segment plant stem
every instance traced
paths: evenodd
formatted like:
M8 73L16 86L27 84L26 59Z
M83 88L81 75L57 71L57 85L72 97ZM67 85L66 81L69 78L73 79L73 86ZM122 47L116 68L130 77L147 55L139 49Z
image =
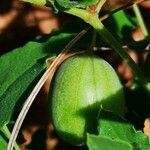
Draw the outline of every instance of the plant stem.
M5 136L9 139L10 139L11 134L7 126L5 124L1 129L1 130ZM16 150L20 150L20 149L17 143L14 144L14 149Z
M88 49L87 49L89 53L93 53L93 47L95 46L96 38L96 32L97 31L93 30L91 42L89 45Z
M96 30L104 41L106 41L120 56L130 67L132 70L135 76L136 80L140 81L140 83L144 86L146 85L147 87L147 82L145 77L141 71L130 56L128 54L122 47L121 45L112 35L105 27L100 21L98 23L97 20L94 20L97 22L93 23L95 22L91 23L94 25L92 25Z
M142 16L138 6L137 4L134 4L133 7L134 12L139 24L144 35L146 38L148 35L148 31L146 27L145 23Z
M97 14L92 14L89 12L85 10L76 8L74 8L67 11L66 12L73 15L77 16L84 20L85 22L89 24L94 28L104 41L106 41L120 56L130 67L132 70L135 76L135 79L139 81L141 85L147 89L149 91L150 91L149 87L150 87L145 77L141 71L136 64L128 54L122 47L121 45L112 35L105 27L101 22L99 19Z
M99 13L102 7L106 1L107 0L99 0L98 4L97 5L96 9L97 15Z

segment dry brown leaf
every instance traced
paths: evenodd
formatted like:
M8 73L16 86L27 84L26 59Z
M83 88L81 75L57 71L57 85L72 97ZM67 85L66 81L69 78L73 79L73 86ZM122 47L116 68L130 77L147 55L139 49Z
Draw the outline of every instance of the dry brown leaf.
M144 134L150 137L150 118L146 118L148 119L145 119L143 131L144 131Z

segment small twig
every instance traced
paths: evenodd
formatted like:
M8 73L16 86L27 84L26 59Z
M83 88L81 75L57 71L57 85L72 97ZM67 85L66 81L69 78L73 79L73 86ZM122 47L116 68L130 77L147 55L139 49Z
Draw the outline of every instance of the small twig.
M50 80L51 80L55 71L60 64L67 58L75 54L76 53L70 54L68 53L72 46L88 32L86 31L90 28L85 29L87 30L82 30L74 39L69 42L69 43L63 50L56 58L49 67L43 75L39 81L34 88L30 95L25 102L21 111L19 115L13 128L13 129L8 145L7 150L13 150L14 145L20 129L23 122L27 113L31 106L31 105L33 102L38 93L47 79L50 78ZM81 53L80 51L79 53Z
M101 22L102 21L108 18L109 16L110 18L110 15L114 14L121 10L126 9L127 9L133 5L135 4L139 4L143 2L150 1L150 0L134 0L136 1L132 1L128 3L121 6L120 7L113 10L109 13L108 13L100 18Z
M99 0L99 1L96 7L96 12L99 13L102 7L106 1L107 0Z
M114 13L120 10L126 9L130 7L135 4L139 4L143 2L150 1L150 0L130 0L129 2L116 9L112 11Z
M96 51L112 51L114 50L110 47L94 47L93 50ZM128 47L129 46L125 45L121 47L124 49L128 49Z
M140 27L141 27L141 29L145 37L149 36L148 35L148 30L147 29L143 18L139 8L137 4L134 4L133 7L134 12L137 19Z

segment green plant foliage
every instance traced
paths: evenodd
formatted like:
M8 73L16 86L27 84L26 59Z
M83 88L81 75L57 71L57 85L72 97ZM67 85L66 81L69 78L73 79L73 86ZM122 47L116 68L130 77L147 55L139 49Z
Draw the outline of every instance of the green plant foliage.
M133 150L133 147L128 143L124 141L120 140L114 140L108 137L103 136L99 135L99 136L87 134L87 145L89 149L90 150L121 150L119 149L124 150Z
M1 133L0 136L0 149L2 150L6 150L7 148L7 143L5 139L1 136Z
M22 0L22 1L31 3L44 6L45 5L47 0Z
M115 35L119 36L120 38L124 38L123 37L128 35L132 33L130 32L137 26L137 22L135 17L129 15L127 11L123 10L121 10L113 14L104 22L106 26L107 26L110 31L114 31L112 33ZM126 33L125 35L123 34Z
M97 3L99 1L97 0L79 0L81 1L77 0L23 0L21 1L28 2L35 4L44 6L48 1L54 8L58 12L59 9L68 9L76 7L77 8L85 8L89 6Z
M131 16L126 10L121 10L113 14L107 19L104 22L104 23L108 29L122 44L126 44L127 45L131 48L137 50L143 50L148 45L149 41L150 40L146 38L146 39L139 41L134 41L134 39L132 37L132 33L134 30L138 25L138 24L137 20L135 16Z
M0 126L2 126L7 123L12 115L16 115L16 113L18 113L21 107L23 103L26 99L29 94L35 85L39 78L42 72L45 68L43 65L45 63L38 63L34 65L34 66L27 70L19 77L14 81L0 98L0 118Z
M133 146L131 147L135 150L149 150L150 148L150 143L149 138L140 131L136 131L133 126L133 125L129 123L125 120L119 116L111 112L107 111L101 110L99 114L98 127L99 135L101 136L105 136L110 138L114 140L121 140L128 143L128 144Z
M20 111L22 105L25 100L33 88L40 77L42 72L44 71L46 66L45 63L45 58L53 56L58 54L63 48L72 38L74 34L63 33L61 34L57 34L51 37L45 42L44 43L30 42L24 46L16 49L0 57L0 69L1 67L0 74L0 86L1 84L0 93L0 122L0 126L4 126L3 125L8 123L11 117L16 114L16 112Z
M136 131L130 121L136 125L135 127L143 127L143 121L150 113L150 95L147 89L150 89L147 83L150 81L150 55L148 51L147 58L141 71L138 67L121 46L125 45L135 50L144 50L150 42L147 29L142 21L142 17L139 10L137 16L132 16L127 10L115 11L109 11L111 15L101 22L99 18L99 14L102 10L94 4L100 3L104 4L105 0L23 0L21 1L32 3L37 5L53 7L56 13L60 10L64 12L80 18L73 19L69 16L63 18L66 24L61 24L61 28L65 32L61 34L59 30L49 36L42 36L35 41L29 42L22 47L17 48L1 56L0 57L0 143L0 150L7 150L7 144L11 134L7 126L10 122L15 120L23 105L26 100L46 69L46 65L45 60L59 54L70 40L75 37L74 33L78 33L82 30L87 28L88 23L91 27L86 35L78 43L72 46L74 51L90 49L95 50L94 47L100 49L104 46L113 48L131 68L136 78L136 80L130 88L126 88L126 104L128 109L127 113L137 117L132 120L126 115L128 121L123 118L125 104L123 87L117 75L112 67L105 61L96 56L90 52L69 58L60 66L54 77L50 91L50 115L57 133L62 139L71 144L76 145L81 145L86 143L89 150L150 150L150 139L140 131ZM138 25L145 28L145 39L137 42L132 38L132 32ZM93 29L99 37L93 38ZM19 149L17 143L15 149Z
M61 8L68 9L76 7L81 8L85 8L89 6L97 3L99 1L97 0L72 0L74 1L70 0L55 0L55 1L59 6Z
M129 15L127 11L123 10L121 10L113 14L107 19L104 22L104 23L110 32L119 40L123 43L128 41L128 42L130 41L126 39L132 36L131 35L131 34L133 30L137 26L137 22L135 17Z

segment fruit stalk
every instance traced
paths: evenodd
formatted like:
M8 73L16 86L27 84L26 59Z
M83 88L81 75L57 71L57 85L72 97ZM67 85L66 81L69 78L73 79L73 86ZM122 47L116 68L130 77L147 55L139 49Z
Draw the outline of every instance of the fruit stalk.
M145 24L142 16L138 6L137 4L134 4L133 7L134 12L139 24L144 35L146 38L148 36L148 32Z

